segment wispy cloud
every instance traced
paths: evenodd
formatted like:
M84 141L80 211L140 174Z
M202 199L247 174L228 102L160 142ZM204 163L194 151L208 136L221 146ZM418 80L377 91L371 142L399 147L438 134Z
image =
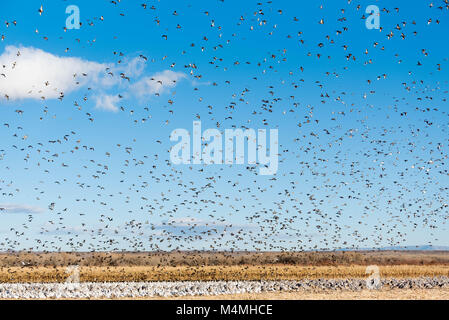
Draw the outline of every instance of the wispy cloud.
M121 99L116 95L101 94L95 97L95 107L98 109L109 111L116 112L118 111L118 107L117 103Z
M41 213L45 210L39 207L21 204L13 204L9 203L3 204L0 203L0 213L23 213L32 214Z
M211 236L215 236L222 235L225 230L232 231L255 229L256 225L230 223L219 220L205 220L194 217L178 217L168 220L152 225L153 230L155 230L157 235L171 235L186 236L202 234L204 236L208 235Z
M160 94L166 91L167 89L175 87L179 81L187 77L185 73L180 72L176 72L169 70L164 70L166 71L156 73L151 76L145 77L141 79L132 85L133 92L139 97L146 97L157 93Z
M179 218L174 218L166 222L166 224L175 227L188 227L193 226L197 227L206 226L226 226L226 223L220 221L206 220L200 219L193 217L177 217Z

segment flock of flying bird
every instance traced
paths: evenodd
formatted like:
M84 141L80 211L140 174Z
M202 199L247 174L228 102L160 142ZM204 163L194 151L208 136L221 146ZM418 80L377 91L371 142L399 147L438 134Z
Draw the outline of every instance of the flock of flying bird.
M0 133L16 140L13 145L0 144L0 209L3 219L12 213L11 205L21 193L26 192L32 203L40 203L45 212L22 215L23 222L0 235L0 250L58 251L125 250L137 251L160 250L311 250L395 246L418 241L424 233L428 243L441 243L449 213L449 200L447 81L436 81L449 66L446 57L434 65L426 62L438 47L427 49L420 47L420 28L432 28L444 37L449 9L449 0L431 1L424 5L433 15L425 19L398 20L391 29L382 23L380 30L364 30L365 7L352 0L342 2L336 16L323 14L309 24L299 26L303 18L298 11L278 8L275 1L254 3L252 11L242 13L237 21L213 15L229 0L220 0L213 4L216 8L199 12L209 24L196 27L191 44L178 52L152 58L151 52L136 55L144 64L161 63L171 70L185 71L191 83L187 93L172 86L172 92L155 92L148 102L127 105L125 95L119 94L120 108L114 116L140 134L154 137L144 151L135 136L131 141L90 140L83 130L101 120L105 113L94 109L89 89L72 103L84 124L66 132L31 132L22 119L32 112L5 94L1 113L14 109L16 122L3 123ZM198 119L217 128L279 128L279 172L272 176L259 176L256 165L235 166L173 165L169 160L169 131L159 128L168 128L178 117L187 119L186 125ZM159 12L159 1L148 3L126 3L154 17L154 32L159 32L160 48L171 41L172 32L182 32L190 27L175 21L190 7L173 4L172 13ZM51 107L44 97L38 103L43 109L36 122L51 118L55 121L65 121L69 96L62 92L57 107ZM266 38L259 56L238 56L230 49L237 41L241 46L254 34ZM128 17L124 1L116 0L104 4L118 8L118 16L105 15L81 21L81 27L93 31L98 23ZM375 31L377 41L366 40L371 45L360 51L351 35L355 26L349 21L361 20L359 28L370 38ZM19 28L23 21L15 18L5 22L1 41L8 42L8 29ZM118 65L133 55L122 48L110 53ZM380 9L382 19L396 20L402 8ZM106 68L105 74L132 83L133 76ZM175 107L185 98L198 103L186 111ZM30 181L19 186L6 176L30 176ZM97 40L76 39L74 46L88 45L95 48ZM37 19L45 19L46 7L35 8ZM377 76L350 83L351 79L371 75L373 65ZM49 220L37 227L34 220L40 215ZM421 58L413 61L403 51L415 52ZM45 41L54 40L41 34L37 25L35 33ZM401 67L387 70L383 60ZM328 4L316 5L316 12L324 12ZM49 139L36 141L29 138L40 135ZM195 62L183 64L191 53ZM8 73L4 71L0 80L8 82ZM168 14L171 18L169 27L163 20ZM155 153L144 154L153 144ZM407 42L407 49L401 50L400 45ZM62 50L69 55L71 47ZM5 164L9 157L16 160Z

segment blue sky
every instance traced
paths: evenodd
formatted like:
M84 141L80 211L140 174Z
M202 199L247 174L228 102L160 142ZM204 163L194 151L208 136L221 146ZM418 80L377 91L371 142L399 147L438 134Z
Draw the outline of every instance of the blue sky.
M423 1L411 5L409 1L343 1L303 2L199 1L52 1L2 4L0 31L0 56L5 76L0 78L1 142L0 149L0 206L3 223L0 229L0 250L108 250L201 249L294 250L424 244L449 245L447 229L449 181L447 159L448 137L448 42L443 39L449 30L448 10L444 1ZM175 166L169 163L170 133L177 128L190 129L199 116L203 128L227 128L279 129L279 170L275 176L262 176L245 165ZM379 5L381 30L367 30L363 16L367 5ZM67 5L78 5L82 24L79 30L64 30ZM60 88L64 88L64 98L58 100ZM41 95L35 87L45 90Z

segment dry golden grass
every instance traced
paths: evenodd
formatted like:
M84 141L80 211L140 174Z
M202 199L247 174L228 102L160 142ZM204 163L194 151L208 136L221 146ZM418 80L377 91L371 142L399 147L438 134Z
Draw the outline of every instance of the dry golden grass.
M325 278L341 279L346 278L366 278L366 266L357 265L351 266L301 266L279 265L257 266L244 265L240 266L209 266L197 267L181 266L175 267L167 266L163 267L147 266L100 267L94 266L80 266L80 281L84 282L141 281L197 281L220 280L291 280ZM0 271L0 282L63 282L68 276L65 267L2 267ZM414 278L424 276L449 276L449 266L441 265L422 266L418 265L398 265L396 266L380 266L380 276L384 278Z
M0 253L0 267L19 267L24 265L33 266L47 266L45 267L76 265L87 266L221 266L244 265L279 265L324 266L377 265L449 265L449 251L394 251L312 252L213 252L193 251L185 252L173 251L171 252L61 252L57 253L19 252Z
M80 265L80 281L154 281L259 280L290 280L322 278L366 278L365 270L367 265L376 265L380 267L381 277L395 277L399 278L427 276L449 276L449 252L417 251L314 252L178 252L74 252L44 253L28 252L0 253L0 282L61 282L67 280L66 265Z

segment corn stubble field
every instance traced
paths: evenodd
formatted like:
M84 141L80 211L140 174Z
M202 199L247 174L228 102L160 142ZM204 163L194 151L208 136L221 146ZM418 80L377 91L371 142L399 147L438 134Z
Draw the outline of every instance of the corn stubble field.
M130 253L4 253L0 254L0 283L53 282L63 282L68 278L67 266L79 265L80 282L120 282L159 281L215 281L219 280L232 281L255 280L293 280L326 278L333 279L366 278L366 265L378 265L381 278L407 278L449 276L449 252L406 251L383 251L367 252L309 252L287 253L265 252L261 253L249 252L171 252Z

